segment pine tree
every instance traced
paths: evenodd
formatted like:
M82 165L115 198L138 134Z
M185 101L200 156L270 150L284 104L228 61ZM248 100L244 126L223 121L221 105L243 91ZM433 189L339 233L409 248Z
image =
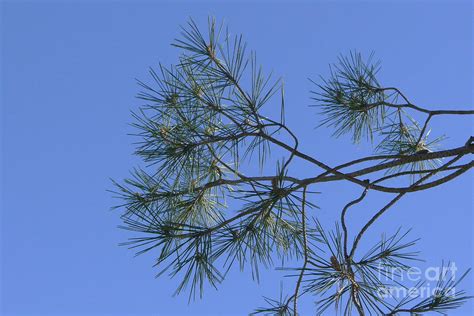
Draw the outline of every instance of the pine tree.
M400 230L376 242L366 254L359 251L365 233L405 195L443 185L468 171L474 164L465 157L474 152L473 137L454 148L440 150L442 138L430 138L430 121L449 115L473 115L474 110L431 110L415 105L397 88L384 86L376 79L381 64L356 52L340 57L331 68L330 76L314 82L313 101L322 118L321 125L334 129L334 137L350 135L354 143L370 141L376 154L331 167L301 150L297 137L285 123L284 83L264 74L253 52L248 52L242 36L233 36L213 19L209 19L207 32L202 32L194 21L189 21L173 45L181 51L177 65L150 70L151 83L139 82L142 92L137 96L146 104L133 114L139 142L135 153L146 163L147 167L135 169L131 178L114 185L122 203L116 207L122 210L123 227L139 235L124 243L142 253L154 253L160 276L164 272L180 279L176 294L188 290L190 299L201 296L206 283L216 288L232 266L250 267L255 278L259 277L259 268L272 266L274 258L299 262L299 266L283 267L295 277L294 291L277 299L265 298L267 306L255 310L254 314L297 315L298 298L304 295L317 296L316 314L335 308L342 314L417 315L432 311L445 312L458 307L470 298L465 292L454 287L463 279L440 279L437 292L427 298L406 297L396 300L380 296L379 291L389 285L377 277L386 268L409 269L418 254L412 249L416 242ZM316 219L310 219L308 209L317 207L311 200L319 183L345 181L360 188L361 194L341 209L339 222L333 230L324 226ZM392 199L374 214L350 242L346 216L352 207L365 199L371 191L386 192ZM315 173L311 178L292 176L290 168L298 159L311 165ZM262 106L276 107L279 113L276 118L262 115ZM278 150L286 152L285 159L274 162L269 159L270 153ZM246 167L258 157L259 171ZM413 117L422 117L421 124Z

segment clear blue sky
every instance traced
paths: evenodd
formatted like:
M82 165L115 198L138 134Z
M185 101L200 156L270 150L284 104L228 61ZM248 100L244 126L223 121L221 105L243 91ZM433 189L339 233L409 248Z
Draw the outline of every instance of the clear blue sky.
M186 296L171 298L177 283L165 277L155 280L152 255L133 258L133 252L117 245L130 236L117 228L119 214L109 210L116 202L106 190L112 188L109 177L122 180L139 161L132 156L131 113L140 103L133 97L139 91L134 78L146 79L147 68L161 62L170 64L176 61L177 51L169 45L189 16L204 24L209 14L226 21L233 33L243 33L250 48L255 49L263 66L284 77L286 85L287 123L302 139L301 149L333 164L368 154L366 146L351 146L346 138L331 139L327 130L314 128L318 119L315 109L310 108L308 77L327 74L327 64L334 61L337 55L355 49L365 52L374 50L383 63L381 82L399 87L416 103L429 108L472 108L472 6L470 1L362 2L228 2L191 2L91 1L2 1L1 6L1 130L2 134L1 215L1 315L244 315L262 303L261 295L277 296L281 273L264 273L260 286L251 280L249 273L232 273L217 292L208 288L203 299L188 306ZM413 237L423 238L418 246L428 265L439 265L442 260L453 260L462 271L473 265L472 173L441 187L408 196L387 213L368 236L376 236L383 231L391 232L400 225L413 228ZM343 204L359 192L351 185L321 187L322 194L315 202L322 207L312 214L331 222ZM445 133L450 137L445 143L446 148L463 144L472 131L472 118L432 122L435 134ZM373 194L372 201L348 216L354 225L359 225L391 197ZM303 315L310 315L312 303L308 301L301 306ZM455 315L474 314L470 303ZM470 277L463 286L474 295L474 288ZM300 168L299 174L311 175L317 172Z

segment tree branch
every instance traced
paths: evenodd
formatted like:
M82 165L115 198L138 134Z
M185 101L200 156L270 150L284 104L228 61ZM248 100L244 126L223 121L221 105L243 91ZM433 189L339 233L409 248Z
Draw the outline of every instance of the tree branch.
M408 191L400 193L371 218L364 226L358 234L355 239L350 253L350 257L353 257L360 240L364 234L372 224L392 206L405 195ZM410 187L413 188L438 172L442 171L446 167L452 164L458 160L463 156L459 155L451 160L447 163L439 168L435 171L431 172L420 179L411 185Z

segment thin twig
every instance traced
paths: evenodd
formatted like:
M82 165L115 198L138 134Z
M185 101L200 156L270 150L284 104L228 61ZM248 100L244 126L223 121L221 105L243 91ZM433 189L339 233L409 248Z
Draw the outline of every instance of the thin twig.
M344 253L346 260L350 260L347 249L348 232L347 227L345 221L345 217L348 209L352 206L362 201L365 197L368 192L370 185L371 184L367 183L367 187L364 189L362 193L357 199L353 200L347 204L346 204L341 213L341 225L343 230L344 238L344 246L343 244L344 249Z

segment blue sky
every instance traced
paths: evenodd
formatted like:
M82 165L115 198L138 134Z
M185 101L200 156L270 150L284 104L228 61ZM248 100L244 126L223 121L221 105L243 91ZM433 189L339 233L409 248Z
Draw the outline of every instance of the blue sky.
M2 1L1 6L1 97L2 169L1 180L1 315L244 315L263 303L262 295L277 296L281 273L265 272L259 285L253 282L248 272L233 271L217 291L207 289L203 299L188 305L186 296L171 297L178 282L164 277L155 280L152 254L134 258L132 251L117 245L131 236L117 228L119 214L109 208L117 203L106 190L113 189L109 178L122 179L140 161L131 155L133 146L130 111L138 108L136 78L147 79L147 67L176 62L178 51L169 45L179 34L179 26L192 17L203 25L209 15L224 19L233 33L242 33L265 68L284 78L286 90L287 123L301 139L301 149L332 165L369 154L368 145L351 146L348 138L332 139L330 130L316 128L318 117L314 108L309 108L311 83L306 79L328 74L328 63L334 62L339 54L355 49L367 54L373 50L382 61L381 82L399 87L416 103L428 108L472 108L472 6L469 1L363 2L214 2L68 1ZM384 231L392 232L401 225L413 229L412 236L422 238L418 246L426 263L419 263L420 267L440 265L442 260L453 260L462 271L473 264L472 174L468 174L446 185L406 197L384 216L368 236L369 240ZM345 203L359 192L350 184L322 186L316 202L322 209L313 211L313 215L330 222ZM472 118L438 119L432 123L433 134L447 134L446 148L460 146L472 132ZM369 202L348 217L352 224L359 226L391 196L374 194ZM312 303L310 299L300 305L303 316L311 313ZM472 302L454 315L473 314ZM471 276L463 285L472 295L474 290ZM295 173L310 175L317 173L301 166ZM276 111L276 105L266 107L267 114Z

